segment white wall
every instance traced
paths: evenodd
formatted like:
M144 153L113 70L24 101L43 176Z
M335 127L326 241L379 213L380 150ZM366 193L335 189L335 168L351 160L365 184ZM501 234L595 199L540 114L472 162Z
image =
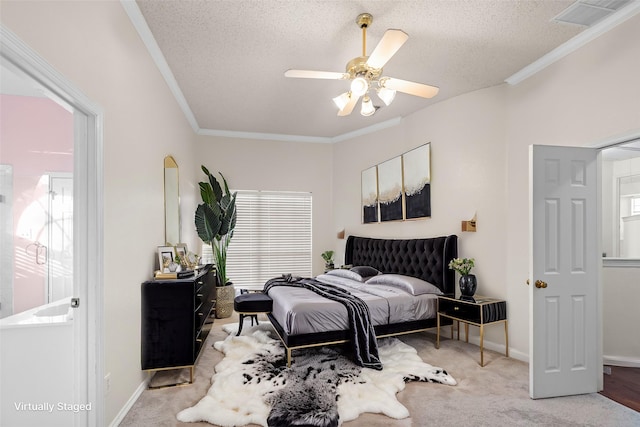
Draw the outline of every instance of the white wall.
M335 144L333 190L335 223L337 228L346 230L346 234L376 237L415 238L455 234L459 236L459 256L476 258L476 267L473 271L478 279L477 294L500 297L506 296L504 260L507 254L503 243L506 239L506 198L504 125L505 87L499 86L478 91L445 101L407 117L397 126L375 133ZM432 216L426 219L385 223L361 224L361 171L405 152L427 142L431 142L431 194ZM477 233L461 232L461 221L471 219L477 211ZM504 344L503 333L487 328L487 339ZM336 240L337 262L344 262L344 241Z
M528 148L530 144L545 144L575 146L588 146L600 141L640 128L640 85L637 72L640 67L640 16L636 16L532 77L517 85L508 87L507 121L506 138L508 148L506 169L508 209L506 275L508 286L507 296L510 307L510 344L518 351L528 354L528 290L524 282L528 275ZM634 331L621 325L620 339L624 339ZM639 288L635 297L640 296Z
M107 423L114 419L145 377L140 368L140 283L152 276L155 261L156 247L164 243L163 188L163 157L171 153L181 166L195 163L195 136L119 2L8 2L2 1L2 24L14 33L104 110L104 293L105 335L99 338L105 341L105 373L111 373L111 391L106 397L105 417ZM181 168L181 192L185 205L193 204L193 196L189 196L195 174L190 168Z
M603 326L603 353L606 364L640 367L640 340L638 336L638 326L640 322L640 312L637 301L640 296L640 273L638 268L607 267L603 268L603 315L605 320Z
M312 208L313 228L312 232L313 274L320 274L324 268L324 262L320 255L324 251L333 247L333 239L337 231L333 225L331 189L332 175L332 146L328 144L268 141L207 136L199 136L196 148L198 152L197 162L193 167L199 172L198 180L205 178L199 166L203 164L213 173L222 172L231 188L241 190L303 191L312 193Z
M455 233L460 236L459 256L476 257L479 294L505 298L508 302L510 345L513 356L526 359L529 351L529 302L527 285L529 244L528 153L530 144L543 144L585 146L640 128L640 86L637 76L640 62L640 16L637 16L516 86L503 85L463 95L431 106L404 119L400 125L377 133L336 144L334 154L334 212L336 227L346 229L347 233L381 237L420 237ZM378 224L360 224L360 171L426 142L432 142L432 218L424 220ZM460 233L460 221L471 217L478 211L478 233ZM634 330L632 324L618 325L618 333L607 340L627 340ZM487 339L498 345L504 343L501 333L488 328ZM344 250L342 242L336 241L339 262ZM636 286L633 297L640 297L640 289Z

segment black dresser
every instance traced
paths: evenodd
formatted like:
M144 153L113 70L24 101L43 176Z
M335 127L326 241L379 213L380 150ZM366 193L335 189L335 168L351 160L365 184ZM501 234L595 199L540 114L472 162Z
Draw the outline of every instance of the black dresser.
M190 368L190 379L189 384L193 382L194 367L210 328L210 314L215 305L215 272L213 268L207 267L191 278L154 280L144 282L141 286L141 370L152 371L181 368Z

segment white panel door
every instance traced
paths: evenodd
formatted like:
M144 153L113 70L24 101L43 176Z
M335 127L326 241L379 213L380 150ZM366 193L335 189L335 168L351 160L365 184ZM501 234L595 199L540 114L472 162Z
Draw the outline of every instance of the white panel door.
M602 374L602 363L598 356L599 326L598 297L599 264L597 222L597 153L595 149L585 148L546 146L530 146L530 227L531 237L529 291L530 309L530 397L540 398L597 392L598 376Z

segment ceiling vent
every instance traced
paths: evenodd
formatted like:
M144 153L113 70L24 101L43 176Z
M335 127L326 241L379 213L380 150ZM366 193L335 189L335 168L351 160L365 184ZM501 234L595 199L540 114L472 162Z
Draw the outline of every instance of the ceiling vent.
M578 0L550 21L554 22L567 23L589 27L617 11L630 2L630 0Z

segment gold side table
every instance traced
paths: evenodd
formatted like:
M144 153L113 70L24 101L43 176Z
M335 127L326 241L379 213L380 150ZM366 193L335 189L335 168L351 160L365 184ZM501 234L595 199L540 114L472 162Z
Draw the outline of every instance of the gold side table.
M440 333L441 317L445 317L455 321L451 328L451 337L453 340L453 333L455 324L457 324L457 338L460 339L459 323L462 322L465 326L465 341L468 342L468 328L470 324L480 328L480 366L484 367L484 357L483 353L484 347L484 329L485 325L500 323L504 323L506 356L509 357L508 334L508 323L506 309L506 301L498 299L480 296L476 296L471 299L460 299L444 296L439 296L438 301L437 324L437 335L436 348L440 347Z

